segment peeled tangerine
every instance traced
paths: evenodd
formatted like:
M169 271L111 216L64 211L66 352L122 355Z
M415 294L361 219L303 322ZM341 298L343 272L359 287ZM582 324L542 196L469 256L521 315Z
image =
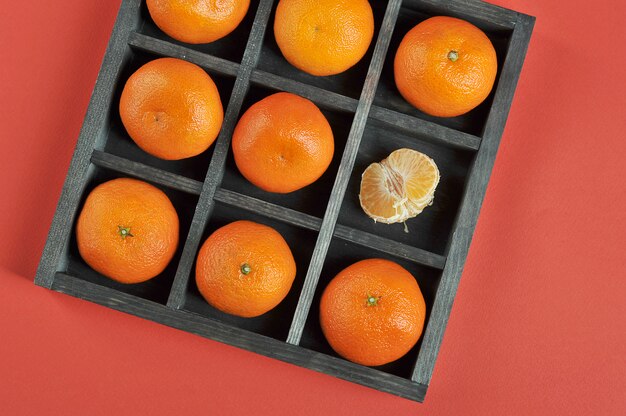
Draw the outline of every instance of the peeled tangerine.
M389 224L403 222L420 214L426 206L431 205L434 198L434 193L440 179L439 171L433 159L422 153L411 149L402 148L394 151L385 159L379 163L373 163L367 167L362 176L359 198L362 207L366 214L377 222Z

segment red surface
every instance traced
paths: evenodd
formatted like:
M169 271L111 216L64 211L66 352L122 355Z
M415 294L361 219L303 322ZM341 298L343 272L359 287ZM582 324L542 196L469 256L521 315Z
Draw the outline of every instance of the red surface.
M538 16L537 25L426 402L419 404L220 344L34 286L32 281L120 1L61 0L53 2L14 2L3 8L0 29L0 134L3 148L0 157L0 230L0 413L8 415L35 414L186 414L497 415L626 415L626 180L626 59L624 54L626 3L622 1L497 0L499 4Z

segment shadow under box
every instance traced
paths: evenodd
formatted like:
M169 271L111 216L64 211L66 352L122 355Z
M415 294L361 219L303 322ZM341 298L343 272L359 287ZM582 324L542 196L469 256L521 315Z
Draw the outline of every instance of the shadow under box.
M459 207L464 190L465 182L473 156L472 152L442 145L436 145L396 131L370 118L367 123L346 193L339 214L337 223L439 254L445 254L446 248ZM403 223L387 224L376 222L367 216L360 205L359 197L362 172L372 163L381 161L394 151L401 148L409 148L422 152L434 160L440 172L440 181L436 189L433 204L416 217L406 220L407 232Z
M317 236L316 232L285 224L276 220L253 213L239 208L216 203L212 214L199 246L199 250L208 237L219 228L238 220L247 220L270 226L280 233L290 247L296 263L297 272L291 290L283 301L273 309L260 316L252 318L243 318L225 313L208 304L198 290L195 279L195 275L197 255L190 275L183 309L213 319L223 322L229 325L284 341L287 337L295 309L297 305Z
M60 270L76 278L113 289L117 291L125 293L165 305L167 301L182 251L190 226L198 199L196 195L189 194L152 183L166 194L171 201L177 212L179 219L179 243L174 256L164 271L157 276L143 283L131 284L119 283L93 270L82 258L78 250L75 231L76 223L85 201L89 194L96 186L113 179L129 177L107 169L95 168L93 176L86 187L81 200L73 226L68 247L67 265L65 270Z
M351 126L353 117L352 113L323 108L316 103L328 121L333 131L335 149L332 161L325 173L315 182L299 190L285 194L267 192L250 183L240 172L235 163L232 146L229 151L222 183L222 187L236 192L321 218L324 214L332 189ZM241 115L251 106L262 99L279 91L256 85L252 85L243 104Z
M359 62L344 72L336 75L328 76L317 76L311 75L293 66L285 59L276 42L273 28L278 1L276 0L266 29L260 59L256 67L260 70L278 75L297 81L341 94L356 99L360 97L362 89L372 56L375 45L386 8L386 2L378 1L370 2L374 16L374 32L372 40L367 52Z
M132 49L127 61L123 66L113 95L112 104L108 119L109 129L104 150L109 153L199 181L204 181L215 146L215 142L204 152L194 157L178 160L163 160L147 153L137 146L128 134L121 120L119 109L120 98L126 82L131 75L143 65L153 60L160 58L160 56L142 51ZM208 71L203 68L210 76L217 86L225 113L236 78Z
M447 118L436 117L425 114L408 103L401 95L396 87L394 73L394 61L397 49L405 35L416 25L422 21L437 15L446 15L445 11L430 7L426 10L418 9L420 2L414 1L415 5L410 8L406 6L402 7L394 30L374 99L373 105L386 108L461 131L478 136L482 136L486 120L492 105L494 93L497 87L501 69L508 49L508 45L512 32L508 30L499 29L492 26L485 26L478 22L473 22L487 34L494 46L498 59L498 73L491 93L483 103L466 114L455 117Z
M299 345L305 348L329 355L342 358L332 350L321 329L319 316L320 312L319 304L323 293L326 287L337 274L347 267L359 261L374 258L381 258L396 262L410 272L416 280L424 297L426 305L426 315L424 331L428 322L441 275L440 271L423 266L382 253L370 248L360 246L333 238L324 264L305 326L301 340ZM415 345L406 355L395 361L375 368L381 371L401 377L410 379L411 375L422 341L423 335Z
M240 63L247 45L252 26L260 1L258 0L251 0L250 5L245 17L233 32L222 38L210 43L200 44L191 44L179 41L172 38L160 29L154 22L149 13L146 2L142 2L140 9L141 24L138 32L145 35L166 41L210 55L228 60L236 63Z

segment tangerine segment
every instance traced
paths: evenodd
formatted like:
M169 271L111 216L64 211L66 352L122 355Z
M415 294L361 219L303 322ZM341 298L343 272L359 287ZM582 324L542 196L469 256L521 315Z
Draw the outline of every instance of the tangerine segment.
M138 69L126 82L120 100L120 115L127 132L139 147L148 153L161 159L176 160L195 156L205 151L216 139L223 122L223 108L217 87L209 75L197 65L176 58L160 58L147 63Z
M379 163L373 163L367 167L362 176L359 198L361 206L367 215L377 221L389 224L405 221L418 215L424 208L432 203L435 190L440 178L438 169L434 161L429 157L415 150L403 148L393 152L385 159Z
M341 271L327 286L322 296L320 306L320 322L322 330L331 347L341 356L351 361L368 366L378 366L397 360L411 350L421 335L425 319L425 302L420 289L414 277L405 269L396 263L382 259L368 259L356 263Z
M280 0L276 10L274 25L274 31L277 44L287 61L297 68L312 75L321 76L334 75L345 71L360 61L367 51L372 40L374 31L374 19L371 7L367 0Z
M281 92L267 97L251 106L240 119L233 133L232 144L236 165L244 177L258 187L268 192L287 193L303 188L319 179L331 163L334 152L334 140L332 130L326 118L316 105L308 99L289 93Z
M197 0L147 0L147 6L150 14L156 25L169 36L179 41L193 44L208 43L215 41L228 35L241 23L247 12L250 4L250 0L221 0L217 1Z
M218 229L206 240L199 252L196 267L196 281L199 291L208 303L221 311L241 317L255 317L267 312L277 306L288 294L296 275L296 264L288 244L278 232L271 227L249 221L236 221Z
M98 272L121 283L139 283L150 279L160 274L172 259L178 244L179 232L179 220L175 209L166 194L157 188L142 181L126 178L121 178L106 182L96 187L88 196L77 221L76 232L79 253L88 265Z
M418 109L430 115L442 117L454 117L468 112L484 101L492 90L497 72L497 58L495 50L491 42L484 32L470 23L460 19L437 15L418 24L405 35L398 48L394 62L394 75L398 90L407 101Z

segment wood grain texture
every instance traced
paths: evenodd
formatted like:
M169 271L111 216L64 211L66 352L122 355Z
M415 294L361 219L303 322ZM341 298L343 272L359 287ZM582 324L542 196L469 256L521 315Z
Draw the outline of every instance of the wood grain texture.
M335 237L366 247L370 247L387 254L413 261L413 262L438 269L443 269L446 262L446 257L441 255L424 250L386 238L352 228L337 224L335 230Z
M111 37L105 53L101 67L80 133L49 233L35 277L35 284L49 288L51 287L57 267L61 261L60 257L70 235L71 228L85 184L90 162L89 159L98 138L102 133L105 127L107 113L111 103L113 91L127 47L126 42L128 32L138 25L137 16L140 0L126 0L121 5Z
M288 224L311 230L318 231L321 225L322 220L319 218L268 202L255 198L221 188L216 191L215 200L222 203L251 211L268 217L277 219Z
M256 69L252 71L251 82L274 89L285 91L302 96L330 109L347 111L350 112L355 112L358 105L358 100L338 93L279 76L271 73Z
M405 6L417 8L431 11L436 9L435 15L440 14L451 15L456 16L470 20L479 20L497 26L504 28L511 29L515 26L518 16L517 12L479 0L404 0Z
M189 277L204 229L213 210L215 192L221 181L232 134L237 121L248 86L249 71L242 65L226 110L221 131L215 143L215 148L195 211L190 231L185 242L181 260L178 267L167 306L174 308L180 308L184 302L184 296L187 286Z
M272 9L274 4L274 0L261 0L260 4L255 17L251 31L242 60L242 65L247 66L250 71L256 67L259 61L264 38L265 37Z
M204 68L227 75L236 76L239 69L239 64L227 60L202 53L195 50L162 40L150 37L136 32L132 32L129 37L128 44L138 49L163 56L176 58L188 61Z
M424 338L412 376L413 381L428 385L430 381L439 349L441 344L470 245L497 151L505 125L528 46L535 19L525 15L519 15L511 41L508 55L501 73L499 85L495 95L493 106L488 118L480 150L477 154L470 172L461 206L449 248L447 261L436 296L430 320L424 334Z
M195 212L190 231L186 240L180 262L176 274L168 302L169 307L179 309L184 303L184 297L190 274L203 232L213 209L215 193L223 178L225 165L232 136L246 94L249 88L251 72L258 59L265 29L267 25L273 2L272 0L265 0L260 3L237 77L225 114L222 128L216 141L214 151Z
M456 148L472 150L478 150L481 140L479 137L432 122L414 117L392 110L377 106L372 106L369 117L382 122L389 126L398 130L424 139L433 143Z
M184 310L175 310L154 302L81 280L65 273L57 273L52 289L117 310L154 321L165 325L277 359L390 393L413 400L422 401L426 391L426 387L406 379L388 374L372 368L362 366L331 356L302 348L251 332L244 330Z
M98 150L94 150L91 156L91 161L94 165L132 176L136 178L163 185L178 190L196 195L200 195L203 183L180 175L175 174L118 156L114 155Z
M314 252L308 270L298 306L294 315L287 342L297 345L302 337L302 333L323 265L325 256L330 244L345 192L350 178L369 111L374 99L376 88L382 69L385 57L390 41L396 19L400 10L401 0L391 0L388 4L368 72L345 149L342 158L329 203L326 210Z

